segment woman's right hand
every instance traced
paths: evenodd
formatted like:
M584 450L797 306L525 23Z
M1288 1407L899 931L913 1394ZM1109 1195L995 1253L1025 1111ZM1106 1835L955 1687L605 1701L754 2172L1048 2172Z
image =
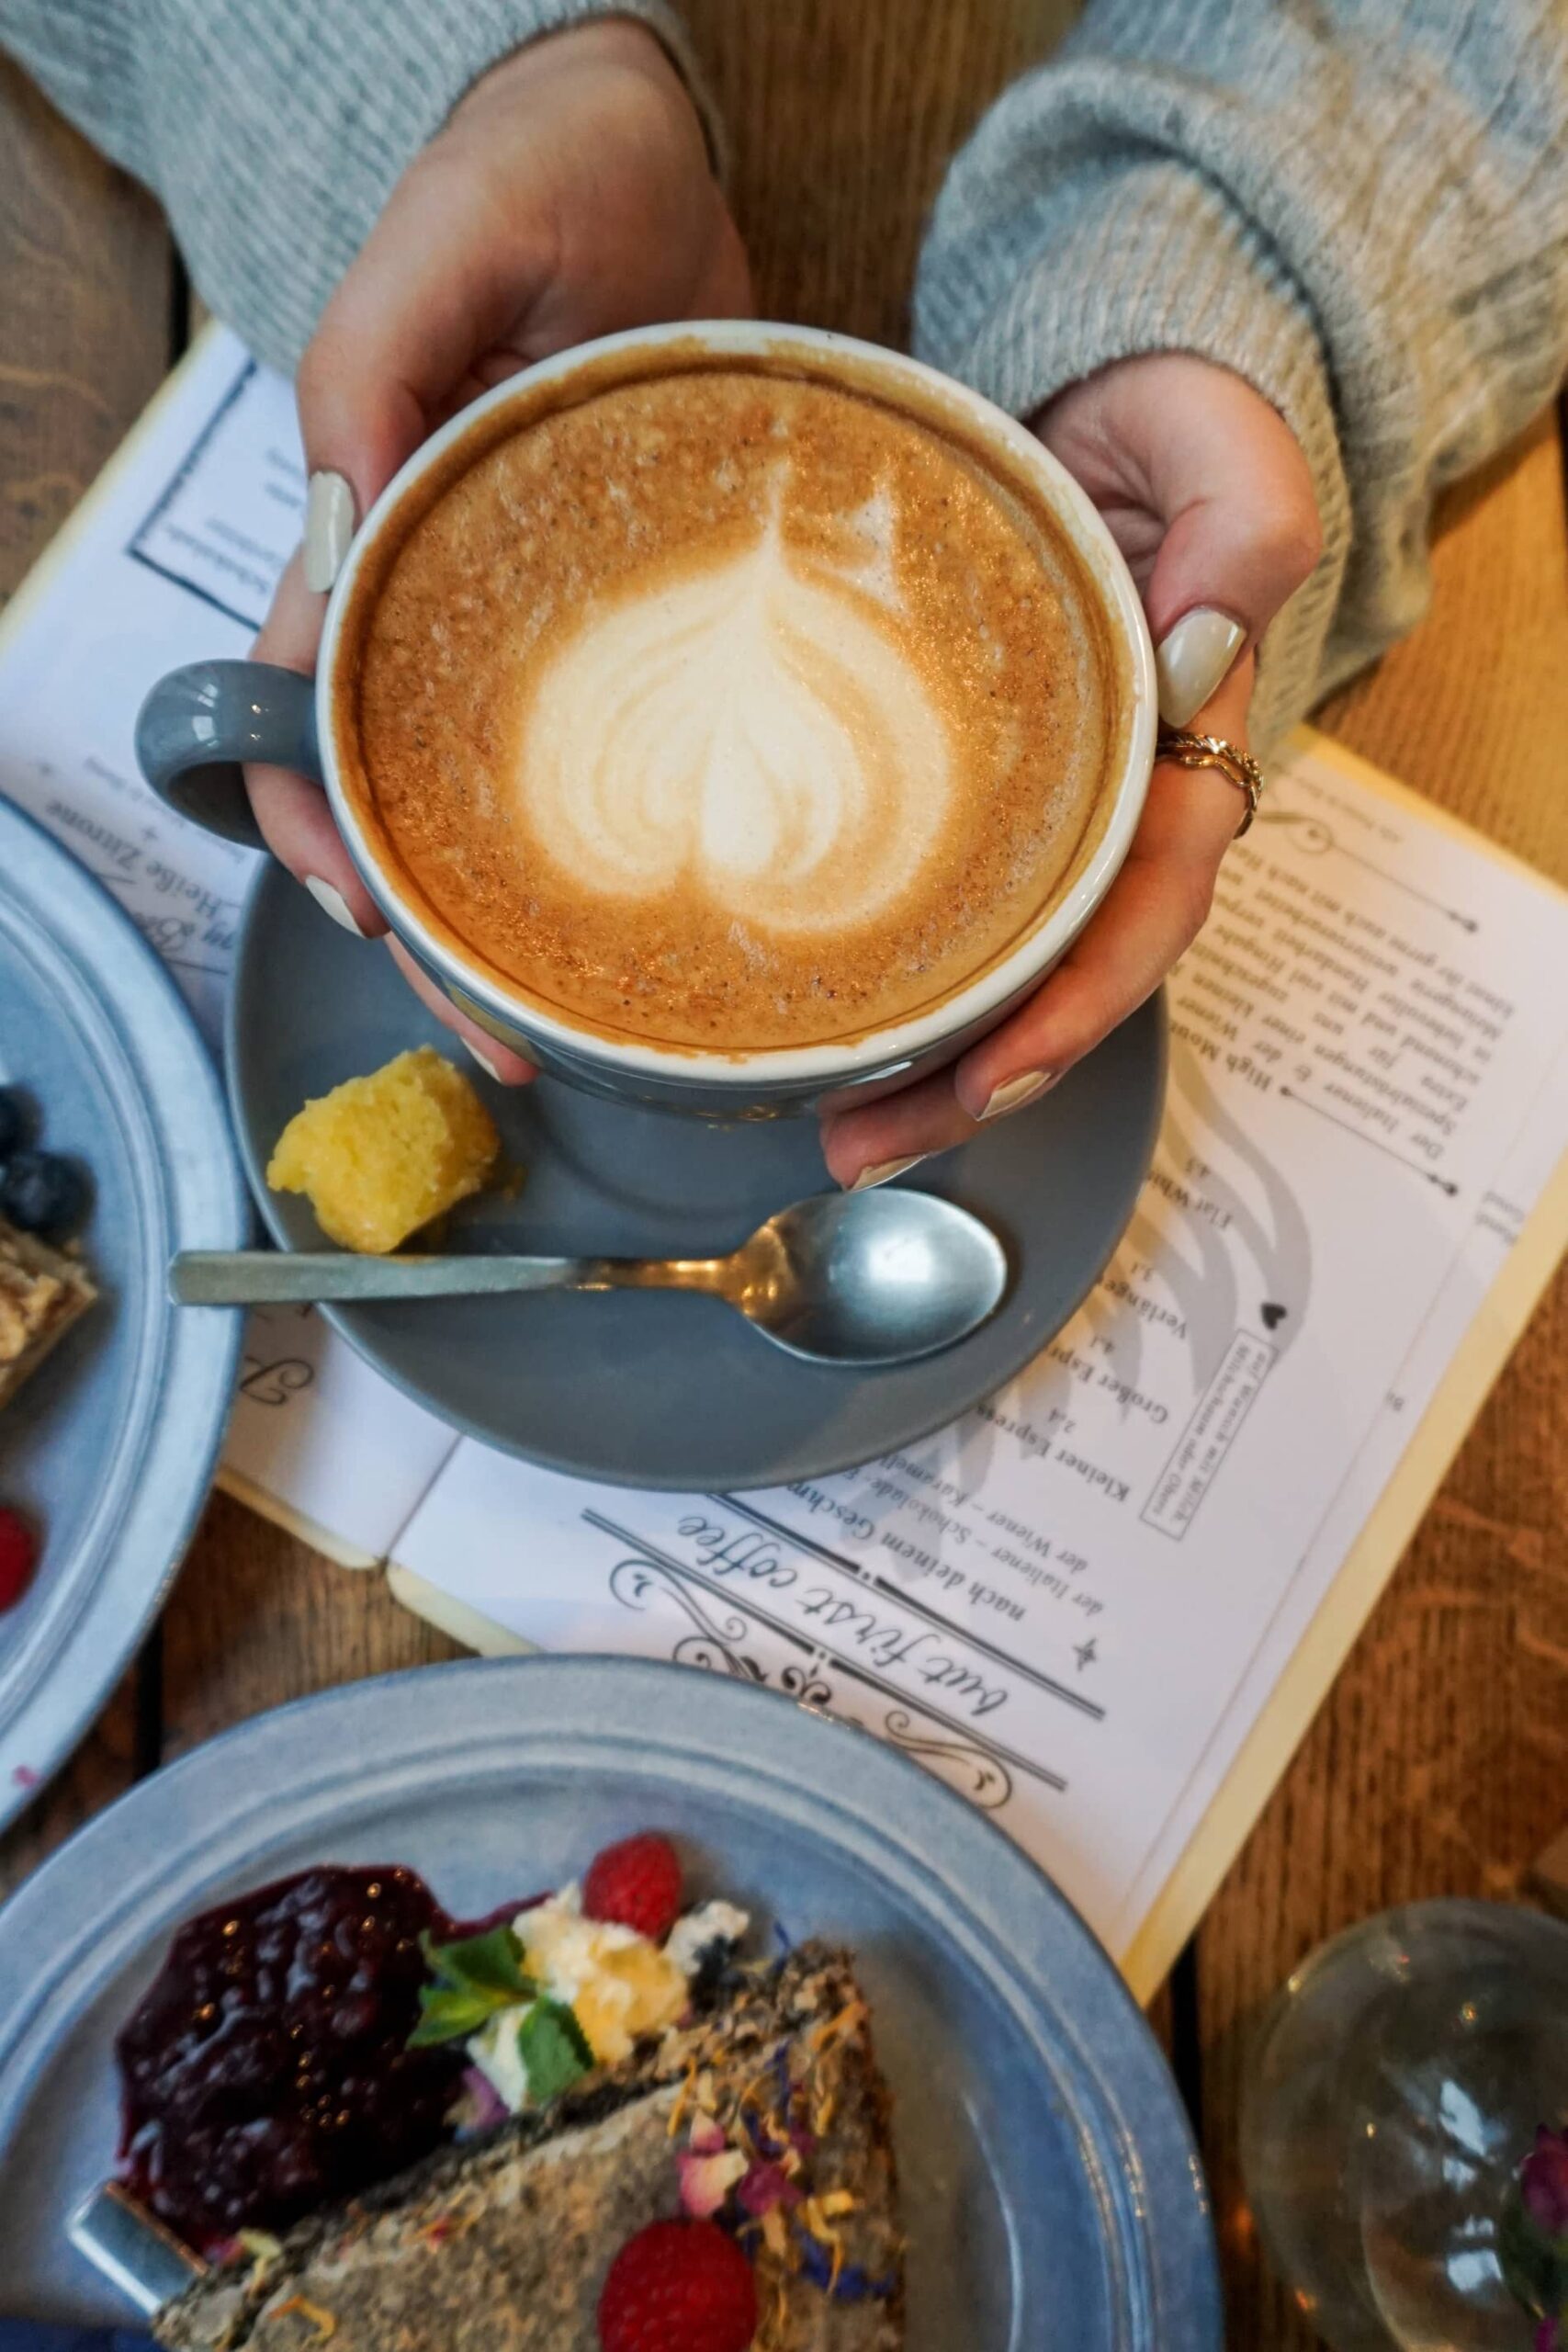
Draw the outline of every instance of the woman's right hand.
M325 310L299 370L299 414L310 481L305 546L287 570L255 649L256 657L309 673L314 663L325 597L354 526L407 458L449 415L504 378L552 353L607 332L670 319L745 315L751 304L746 257L711 169L701 124L686 88L657 40L636 22L612 18L548 35L509 56L476 83L406 173ZM245 774L256 819L274 853L339 921L370 937L388 929L350 863L319 789L284 770L253 765ZM421 997L505 1081L526 1079L530 1067L459 1014L392 943L392 951Z

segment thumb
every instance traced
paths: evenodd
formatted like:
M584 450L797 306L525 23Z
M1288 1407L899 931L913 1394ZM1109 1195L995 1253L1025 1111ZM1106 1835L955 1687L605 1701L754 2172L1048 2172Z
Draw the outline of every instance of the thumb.
M1201 380L1167 385L1156 414L1136 419L1143 465L1165 531L1145 591L1145 605L1156 647L1161 717L1184 727L1209 700L1242 654L1256 646L1271 620L1315 567L1323 543L1311 473L1298 442L1279 413L1240 378L1192 360Z
M307 585L319 592L331 588L356 526L392 477L444 416L479 392L504 366L477 377L479 360L504 331L512 310L544 274L544 263L510 250L501 258L484 245L472 187L431 150L401 182L327 305L299 367L296 390L309 481L305 535ZM513 242L526 250L529 242L518 228Z
M351 272L330 301L300 364L297 382L299 419L309 480L304 530L304 585L320 594L332 589L356 527L381 491L427 435L427 384L405 365L406 320L400 310L368 300ZM381 277L368 246L355 267Z

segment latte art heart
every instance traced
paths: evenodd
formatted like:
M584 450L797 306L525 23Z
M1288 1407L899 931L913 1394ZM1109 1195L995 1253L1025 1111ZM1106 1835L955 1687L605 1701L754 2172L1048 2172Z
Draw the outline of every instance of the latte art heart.
M1097 835L1119 693L1093 592L1025 476L996 472L970 443L860 391L741 365L662 373L652 364L624 383L597 377L564 408L548 380L483 419L413 491L362 560L340 637L333 727L346 789L375 851L453 954L583 1033L729 1055L853 1040L919 1015L1010 951L1072 877Z
M583 888L637 899L695 882L735 916L789 932L834 931L883 911L908 888L941 836L949 811L953 764L946 723L919 673L854 586L792 553L774 520L752 548L668 586L652 585L589 621L541 673L523 731L518 791L528 835Z

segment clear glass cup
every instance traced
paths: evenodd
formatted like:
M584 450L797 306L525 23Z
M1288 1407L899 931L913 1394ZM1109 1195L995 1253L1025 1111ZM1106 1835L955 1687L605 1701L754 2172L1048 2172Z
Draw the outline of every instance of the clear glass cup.
M1247 2060L1240 2119L1240 2157L1247 2191L1266 2252L1313 2324L1336 2352L1529 2352L1534 2324L1506 2286L1496 2244L1505 2201L1539 2125L1568 2126L1568 1927L1521 1907L1456 1899L1402 1905L1349 1929L1316 1951L1274 1996Z

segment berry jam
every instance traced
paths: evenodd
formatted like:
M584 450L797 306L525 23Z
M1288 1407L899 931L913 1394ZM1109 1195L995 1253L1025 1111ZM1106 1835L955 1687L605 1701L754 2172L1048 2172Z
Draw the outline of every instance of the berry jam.
M426 1970L418 1939L424 1929L439 1942L465 1930L447 1918L421 1878L411 1870L321 1867L273 1883L190 1920L176 1935L162 1971L116 2043L122 2078L121 2177L135 2195L197 2251L210 2252L242 2227L283 2228L314 2208L391 2175L442 2143L466 2059L461 2046L409 2052Z

